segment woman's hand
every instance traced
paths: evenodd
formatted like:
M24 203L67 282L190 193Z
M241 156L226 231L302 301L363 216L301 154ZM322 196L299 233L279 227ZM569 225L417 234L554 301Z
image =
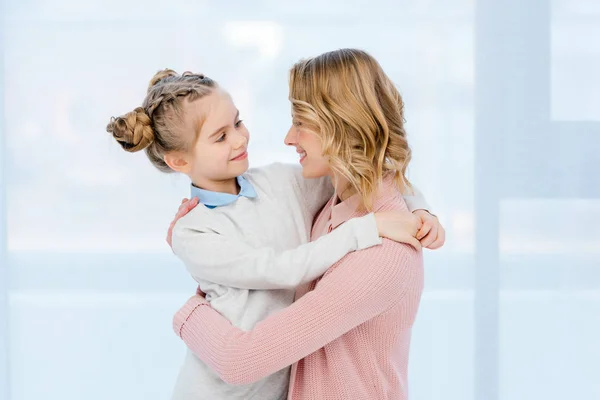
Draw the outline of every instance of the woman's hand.
M375 213L375 217L380 236L398 242L412 245L415 249L420 250L422 246L420 241L416 237L422 225L421 219L419 217L408 211L384 211Z
M198 203L198 199L199 198L195 197L190 200L186 198L183 199L177 213L176 214L168 229L166 240L170 247L172 248L172 237L173 229L176 223L179 219L185 215L195 207Z
M420 242L423 247L434 250L443 246L445 242L445 230L439 221L437 217L424 210L416 210L412 213L419 218L421 225L416 237Z

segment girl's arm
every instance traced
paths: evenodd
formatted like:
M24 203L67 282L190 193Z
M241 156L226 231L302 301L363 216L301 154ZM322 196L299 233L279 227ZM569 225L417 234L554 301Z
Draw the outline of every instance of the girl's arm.
M314 178L308 179L303 177L302 172L302 167L290 164L277 164L278 167L292 175L301 192L302 198L306 206L309 213L314 216L334 194L334 189L329 177ZM431 210L430 206L420 190L414 185L412 185L412 193L402 194L409 211L413 212L419 210L424 210L428 212Z
M235 327L215 310L200 296L192 297L174 318L174 330L194 353L218 373L223 380L231 384L245 384L257 381L309 355L354 328L400 303L405 307L407 315L415 315L423 283L421 254L409 246L385 240L383 245L350 254L337 264L331 272L320 280L315 289L302 297L289 307L270 316L256 325L252 330L245 332Z
M183 224L177 224L173 232L173 251L184 263L191 274L197 279L204 280L227 286L245 289L293 289L303 283L309 282L320 276L333 264L350 252L381 244L377 221L373 213L362 217L349 220L337 229L313 242L306 243L294 249L279 252L270 247L256 248L239 239L226 236L205 228L193 228L193 219ZM398 224L399 230L405 229ZM415 222L414 229L418 227Z
M413 187L413 193L409 194L403 194L403 197L409 210L409 211L413 212L419 210L424 210L428 212L430 211L430 206L422 193L414 184Z

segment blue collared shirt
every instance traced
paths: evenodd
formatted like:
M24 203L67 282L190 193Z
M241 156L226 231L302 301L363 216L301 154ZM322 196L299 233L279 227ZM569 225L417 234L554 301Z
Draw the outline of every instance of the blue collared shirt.
M236 201L241 196L249 198L253 198L257 197L257 193L251 183L246 180L243 176L238 176L237 181L240 188L239 194L235 195L219 192L210 191L198 188L192 184L191 187L191 197L197 197L200 203L204 204L208 208L214 208L230 204Z

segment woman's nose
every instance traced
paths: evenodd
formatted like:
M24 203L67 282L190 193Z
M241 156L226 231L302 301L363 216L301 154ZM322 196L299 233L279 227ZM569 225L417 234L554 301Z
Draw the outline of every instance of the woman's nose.
M297 140L297 135L292 126L288 131L284 139L284 143L289 146L292 146L296 144Z

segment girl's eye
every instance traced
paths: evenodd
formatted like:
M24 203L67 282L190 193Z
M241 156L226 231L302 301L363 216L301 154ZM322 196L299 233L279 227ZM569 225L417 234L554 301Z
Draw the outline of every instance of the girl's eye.
M237 128L241 127L241 126L243 122L243 120L240 120L235 123L235 128Z
M224 134L223 134L218 138L216 142L220 142L224 141L224 140L226 136L225 132Z

